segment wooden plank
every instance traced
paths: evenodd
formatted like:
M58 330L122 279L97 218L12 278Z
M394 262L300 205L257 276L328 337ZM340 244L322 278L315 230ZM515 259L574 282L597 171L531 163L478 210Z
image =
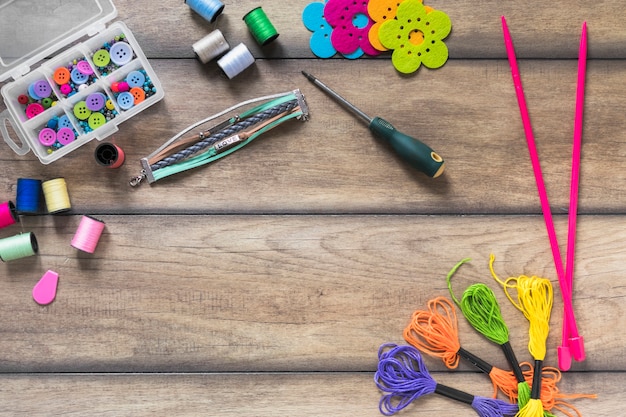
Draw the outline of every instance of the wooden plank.
M575 58L578 53L578 43L582 21L586 19L590 32L590 56L597 58L624 58L619 45L626 43L626 31L622 23L623 4L617 0L604 1L598 4L579 3L574 7L569 0L558 0L547 3L537 1L504 3L497 0L486 0L478 3L450 2L432 0L424 3L448 14L452 22L453 31L446 40L451 58L502 58L506 56L502 39L500 17L506 16L520 57L545 58ZM304 27L301 17L302 12L310 0L299 0L287 2L268 2L262 5L269 18L280 34L278 40L264 48L258 47L241 18L249 11L260 5L252 0L234 1L222 1L226 5L222 16L211 25L182 2L149 5L150 13L146 13L146 3L129 0L120 0L115 2L119 11L118 19L125 22L139 40L149 57L173 58L184 57L193 57L192 44L216 28L223 31L228 42L234 45L243 42L250 47L255 55L276 58L314 58L309 47L310 32Z
M535 216L168 216L102 216L108 227L94 255L79 253L68 245L80 219L76 216L24 218L23 230L35 232L40 243L40 255L1 264L0 316L5 317L0 343L2 372L54 372L341 371L373 371L377 348L384 342L402 342L402 331L414 310L424 308L428 299L447 294L445 275L461 258L470 257L474 261L460 269L452 284L458 297L468 285L482 281L494 288L511 331L511 340L520 360L531 360L526 350L528 325L523 316L509 304L488 273L488 258L492 250L496 256L496 270L502 278L523 274L545 276L557 284L541 217ZM621 338L612 336L626 314L621 283L624 246L620 216L582 216L580 223L574 301L581 330L587 341L587 361L573 366L579 370L625 370L626 364ZM500 367L506 367L502 353L460 320L462 345ZM32 287L48 268L61 274L57 301L45 308L33 303L30 294ZM557 288L546 364L556 364L555 348L560 337L561 303ZM442 363L432 369L444 369Z
M400 77L386 61L369 61L366 67L346 60L327 62L307 60L260 61L234 84L218 74L216 67L204 67L192 60L154 60L154 66L164 85L166 99L122 124L112 139L126 151L127 162L120 170L107 170L95 164L92 153L99 142L93 141L49 166L41 166L32 153L20 158L4 145L0 160L8 173L0 179L0 198L14 198L16 177L50 178L65 176L76 213L152 213L156 212L227 213L540 213L540 208L507 61L454 61L437 71L425 71L412 78ZM243 100L299 87L306 95L311 111L311 120L304 124L294 121L275 129L237 153L211 165L132 191L127 181L139 172L139 160L186 126ZM626 71L625 61L593 61L589 63L581 174L580 213L621 213L626 203L626 171L620 169L626 150L626 123L621 110L626 104L626 96L612 93L624 87ZM575 61L521 61L521 69L547 188L554 212L565 212L568 203L576 71ZM422 139L445 157L449 166L442 177L433 180L405 165L385 143L373 139L366 127L313 86L299 73L302 68L312 72L370 114L384 116L401 129ZM344 76L352 73L357 83ZM189 91L197 92L190 101Z
M87 414L93 416L195 416L203 414L244 417L249 416L260 417L280 414L304 416L380 416L378 409L380 394L373 382L371 373L314 373L298 374L290 373L272 374L98 374L94 375L70 374L1 375L0 414L39 416L55 415L78 416ZM584 415L619 415L623 407L620 389L626 381L626 374L622 373L567 373L558 387L565 393L595 392L600 394L600 399L569 400ZM418 399L403 412L408 415L445 415L451 417L467 416L474 413L469 406L449 400L432 393ZM491 386L481 375L466 373L433 373L435 380L478 395L491 395Z

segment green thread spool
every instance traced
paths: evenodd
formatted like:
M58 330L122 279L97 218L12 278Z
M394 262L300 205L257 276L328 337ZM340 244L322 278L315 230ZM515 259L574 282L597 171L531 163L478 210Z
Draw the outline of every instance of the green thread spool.
M30 232L16 235L8 238L0 239L0 260L6 262L34 255L38 252L38 243L34 234Z
M243 19L253 36L260 45L264 46L276 39L279 35L277 31L261 7L259 6L246 14Z

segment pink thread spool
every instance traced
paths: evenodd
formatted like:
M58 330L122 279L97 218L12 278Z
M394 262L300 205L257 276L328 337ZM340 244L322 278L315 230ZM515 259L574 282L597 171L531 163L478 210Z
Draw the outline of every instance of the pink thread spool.
M12 201L8 201L0 204L0 229L11 225L18 221L18 217L15 205Z
M76 232L71 242L71 246L79 250L89 253L94 253L99 240L105 226L105 223L99 220L89 216L83 216Z

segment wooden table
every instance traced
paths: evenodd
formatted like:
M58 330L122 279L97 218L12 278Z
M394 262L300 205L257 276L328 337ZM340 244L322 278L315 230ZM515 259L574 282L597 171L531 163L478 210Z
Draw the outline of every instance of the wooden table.
M520 360L528 361L528 322L507 300L487 269L491 252L500 276L536 275L551 279L556 291L545 365L556 366L556 347L561 340L562 302L502 39L500 16L506 15L515 44L558 237L565 253L578 46L583 19L590 29L574 295L573 301L588 357L564 374L558 388L565 393L598 393L598 399L569 400L586 416L621 416L626 372L624 322L626 286L622 285L626 247L626 116L626 33L621 0L594 3L559 0L551 2L426 2L450 15L454 29L446 40L450 58L442 68L403 76L394 69L388 53L372 59L315 59L300 15L308 1L263 2L262 6L281 35L272 45L258 47L241 18L259 2L226 0L224 14L211 25L180 1L115 0L119 18L130 27L164 86L165 99L121 125L112 140L126 152L126 163L119 169L105 169L94 163L95 140L50 165L42 165L32 153L21 157L2 144L0 201L15 199L17 178L66 178L73 205L70 214L22 216L21 223L0 231L3 238L23 231L34 231L40 243L39 255L0 264L0 411L1 415L202 416L378 416L380 394L373 381L379 345L388 342L404 344L402 332L414 311L436 296L447 296L446 274L461 258L472 258L452 280L457 295L477 281L493 287L510 330L511 342ZM310 109L310 122L284 124L238 152L211 165L131 190L127 181L140 170L139 159L190 124L243 100L298 88L305 93ZM383 116L403 130L419 136L447 159L445 175L432 180L400 161L386 144L371 137L366 127L306 80L299 71L311 72L370 114ZM194 58L191 44L218 27L233 46L244 41L256 57L256 65L229 81L214 62L204 65ZM466 364L449 371L439 359L424 359L436 380L477 395L491 395L490 380ZM103 219L107 226L94 255L80 252L68 245L84 213ZM431 394L410 406L402 415L474 416L470 407ZM461 315L459 321L461 345L499 367L508 368L500 349L475 332ZM39 307L30 296L34 285L48 268L61 275L56 301Z

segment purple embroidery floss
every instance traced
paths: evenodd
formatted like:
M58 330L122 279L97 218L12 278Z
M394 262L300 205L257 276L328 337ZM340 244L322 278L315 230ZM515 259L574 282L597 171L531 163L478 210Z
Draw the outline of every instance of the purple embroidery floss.
M518 406L501 400L471 395L451 387L439 384L432 378L422 359L420 352L412 346L400 346L393 344L383 344L379 350L379 362L377 371L374 377L375 383L380 390L387 393L380 399L379 408L381 413L388 416L392 415L408 406L412 401L428 394L436 393L457 401L463 402L472 406L480 417L497 417L514 416L519 410Z

